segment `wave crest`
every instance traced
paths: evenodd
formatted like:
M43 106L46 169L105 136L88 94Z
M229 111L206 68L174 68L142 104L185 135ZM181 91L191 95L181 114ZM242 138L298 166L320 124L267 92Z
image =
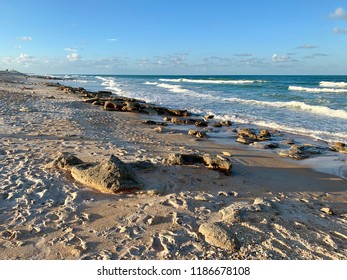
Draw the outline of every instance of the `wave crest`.
M322 81L318 84L322 87L341 88L346 88L347 86L347 82L332 82L326 81Z
M293 91L311 92L314 93L347 93L347 89L343 89L329 88L313 88L297 86L290 86L289 85L288 90Z

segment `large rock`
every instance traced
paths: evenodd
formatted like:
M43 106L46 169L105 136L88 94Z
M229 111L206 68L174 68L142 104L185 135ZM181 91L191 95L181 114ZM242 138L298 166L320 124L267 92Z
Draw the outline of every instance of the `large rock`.
M83 184L106 193L115 193L131 189L140 188L141 186L137 181L133 172L127 165L114 155L111 155L109 159L105 160L98 164L94 166L77 165L71 168L71 174L73 178Z
M287 157L299 160L307 158L313 155L321 154L322 147L314 146L308 144L300 146L301 145L292 145L289 150L281 150L279 153L280 156Z
M134 173L130 167L112 154L109 159L103 161L97 164L92 164L86 163L74 156L68 153L62 153L51 163L51 167L56 167L56 168L70 171L73 178L77 181L87 186L98 190L105 193L115 193L133 189L137 189L141 187L141 184L139 184Z
M205 223L199 226L199 231L204 237L206 242L214 246L224 249L228 250L233 251L233 252L238 250L240 246L239 242L235 234L224 224L220 222L216 222L212 223Z
M204 163L207 167L207 168L223 172L224 174L229 176L231 173L232 163L230 159L219 155L215 156L211 156L210 154L205 154L204 156L203 154L203 159Z

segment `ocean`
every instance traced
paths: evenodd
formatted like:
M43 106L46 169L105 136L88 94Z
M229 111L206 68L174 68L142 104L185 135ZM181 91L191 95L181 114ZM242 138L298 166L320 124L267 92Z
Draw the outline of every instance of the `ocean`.
M164 76L84 75L65 75L64 77L73 79L63 83L75 86L81 86L91 91L108 90L120 95L144 100L148 102L172 108L185 109L200 115L213 114L216 119L222 119L243 124L247 124L276 129L293 134L302 135L329 142L340 141L347 143L347 76L256 76L252 75L242 76Z

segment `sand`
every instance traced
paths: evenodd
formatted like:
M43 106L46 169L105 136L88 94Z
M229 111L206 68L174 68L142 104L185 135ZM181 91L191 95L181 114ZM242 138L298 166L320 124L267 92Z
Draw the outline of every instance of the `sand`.
M211 139L200 141L176 129L174 125L164 128L169 133L157 133L154 126L141 124L142 119L151 119L141 114L103 111L100 107L83 102L81 97L46 86L46 80L2 73L0 81L0 259L178 259L347 259L347 181L337 176L318 172L294 160L280 158L276 153L249 148L234 142L218 144ZM132 166L143 186L141 190L127 193L105 194L89 188L73 180L68 172L49 168L49 164L59 152L70 152L87 162L99 162L113 154ZM199 164L188 166L170 166L164 162L171 152L221 154L226 151L231 153L233 165L231 177L209 169ZM237 238L238 245L232 250L208 239L199 229L202 224L221 223L224 229ZM144 161L152 163L145 166L137 163Z

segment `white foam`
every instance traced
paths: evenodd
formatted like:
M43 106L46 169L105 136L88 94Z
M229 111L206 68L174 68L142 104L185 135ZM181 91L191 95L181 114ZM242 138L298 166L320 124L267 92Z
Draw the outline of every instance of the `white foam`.
M151 82L147 81L143 84L148 85L158 85L158 83L156 82Z
M200 79L189 79L185 78L173 79L167 79L161 78L160 81L165 82L170 82L181 83L179 82L190 83L209 84L232 84L236 85L247 84L259 83L263 83L266 81L258 80L220 80Z
M183 88L179 85L174 85L162 83L157 84L157 87L159 87L167 89L172 92L177 93L183 93L188 92L188 90Z
M158 84L158 86L167 87L172 91L177 90L176 92L183 93L188 96L192 96L194 97L217 102L225 102L247 104L261 106L265 107L284 108L290 109L295 111L296 110L308 112L313 114L344 119L347 119L347 111L340 109L332 109L326 106L310 105L303 102L295 101L291 101L283 102L279 101L275 102L254 100L235 98L225 98L208 94L203 94L192 91L185 90L176 85Z
M339 88L346 88L347 86L347 82L333 82L325 81L321 81L319 85L322 87L326 87Z
M294 86L290 86L289 85L288 90L293 91L311 92L314 93L347 93L347 89L343 89L329 88L312 88L306 87Z
M114 78L106 77L108 78L97 76L96 78L103 81L104 82L100 84L103 86L107 89L117 93L118 94L123 93L125 92L121 89L119 84L117 84Z

